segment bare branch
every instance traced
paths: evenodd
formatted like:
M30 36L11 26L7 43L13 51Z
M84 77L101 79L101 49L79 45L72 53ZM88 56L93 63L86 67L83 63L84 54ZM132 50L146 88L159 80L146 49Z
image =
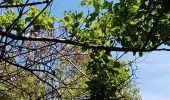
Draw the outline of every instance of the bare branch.
M52 1L47 0L46 1L38 2L34 2L25 4L11 5L0 5L0 8L7 8L18 7L22 7L31 6L43 4L47 4L51 2Z

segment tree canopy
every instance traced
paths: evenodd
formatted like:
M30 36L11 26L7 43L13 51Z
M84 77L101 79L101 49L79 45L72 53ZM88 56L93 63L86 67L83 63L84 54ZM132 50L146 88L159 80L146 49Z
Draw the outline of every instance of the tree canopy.
M2 94L3 98L10 97L18 99L17 94L21 94L20 98L29 99L47 99L51 98L64 99L96 99L133 100L137 100L141 99L138 93L139 91L133 82L134 69L133 67L132 61L127 61L121 60L122 55L114 56L111 52L123 52L123 55L130 51L135 55L142 57L144 52L159 51L170 51L167 47L170 45L169 40L170 9L168 0L120 0L116 3L109 0L82 0L79 6L89 6L90 8L87 13L74 11L64 11L64 17L57 21L56 21L55 16L50 16L50 7L53 6L53 0L36 0L38 1L30 0L0 0L0 7L1 12L0 17L0 58L1 64L0 68L3 78L0 78L2 81L0 85L0 91L8 91ZM13 87L15 87L16 92L9 90ZM6 80L9 76L15 78L15 80L10 78ZM16 75L10 74L12 73L16 73ZM25 82L21 82L20 78ZM21 95L25 92L24 96ZM38 83L39 87L36 87ZM33 86L31 88L27 86Z

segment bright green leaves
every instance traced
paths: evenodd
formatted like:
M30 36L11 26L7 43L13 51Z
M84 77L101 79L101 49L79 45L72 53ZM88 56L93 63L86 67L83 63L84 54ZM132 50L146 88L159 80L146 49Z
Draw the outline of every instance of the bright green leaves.
M86 16L82 15L84 14L67 12L65 17L60 21L64 23L66 29L69 33L71 37L73 37L80 42L90 44L88 45L92 45L113 46L118 45L123 48L148 49L155 47L157 45L163 40L167 39L168 36L169 38L169 30L168 32L169 22L168 24L170 18L167 16L169 12L168 13L169 9L165 9L164 5L165 6L167 7L166 1L160 0L161 1L139 0L120 0L120 2L114 4L113 1L103 0L83 0L81 4L82 5L88 5L92 7L92 10ZM163 24L166 26L161 33L162 29L161 24ZM139 56L142 56L142 53L139 53ZM81 18L77 18L78 14ZM166 33L164 35L160 34L162 33ZM135 51L134 54L136 53Z
M65 12L65 17L61 19L60 23L63 23L65 27L65 28L69 33L71 37L75 37L81 42L96 44L108 45L110 44L107 44L109 36L111 35L111 28L110 30L111 24L112 14L109 12L105 14L106 15L100 17L99 8L98 10L94 10L94 12L90 13L86 16L88 17L84 17L83 13L77 13ZM97 5L97 4L101 3L98 1L94 1L93 3Z
M8 9L10 10L6 10L4 13L4 16L0 16L0 20L1 28L5 30L3 31L6 31L10 29L13 31L16 31L17 33L22 31L24 28L25 21L23 20L18 20L18 21L14 23L15 19L18 17L16 13L11 9ZM13 25L15 26L12 26Z
M133 26L135 26L139 21L140 20L136 19L129 22L129 24Z
M64 25L65 29L65 30L69 32L69 36L72 37L76 37L80 39L81 41L79 42L83 42L84 38L83 40L82 37L86 38L86 36L80 33L83 33L81 31L83 30L80 29L82 25L82 22L80 22L84 19L83 12L79 13L75 12L77 13L65 12L64 15L65 13L65 17L60 20L60 24Z
M4 0L5 4L8 5L16 5L21 3L21 0Z
M135 4L129 7L129 11L130 13L137 13L140 7L140 4L141 4L141 0L136 0L136 1L134 1L135 2ZM132 1L132 0L131 0ZM132 2L131 3L132 3Z
M27 23L28 22L32 22L34 18L38 17L37 16L39 17L33 22L32 26L34 29L34 31L38 31L42 30L47 32L50 33L53 27L55 19L54 17L49 17L48 10L49 9L47 9L39 15L39 14L41 11L42 10L38 10L38 9L34 7L30 7L30 8L29 12L25 14L26 17L25 22Z
M102 26L104 25L98 24L103 22L101 22L102 20L96 23L94 22L92 22L98 18L98 13L94 12L89 15L90 16L86 18L84 17L82 11L81 13L77 13L65 12L65 17L60 20L60 23L63 24L64 24L65 29L69 32L69 36L72 37L74 37L80 41L78 42L86 43L90 43L101 44L107 42L107 40L103 39L101 42L102 37L104 37L103 29L104 27Z
M137 11L139 8L139 6L137 5L132 6L129 10L129 12L133 13L137 13Z
M14 31L15 29L17 33L23 32L22 31L25 27L25 21L23 20L19 20L14 28Z
M83 12L79 13L78 14L74 13L65 12L65 17L60 20L60 23L64 24L65 27L67 31L69 31L73 29L73 31L76 31L74 29L78 29L80 24L80 20L84 18L83 16Z
M92 0L92 4L96 12L99 12L100 4L102 0Z
M80 6L88 5L92 4L96 11L97 10L98 11L100 7L100 4L102 0L82 0L80 4Z
M15 32L12 34L17 34L17 35L22 33L25 28L26 28L29 23L31 23L30 27L28 28L33 28L35 32L37 32L41 30L45 32L50 33L52 32L52 28L54 27L54 23L55 19L54 17L49 17L48 10L49 9L47 9L40 14L41 10L39 10L34 7L31 7L27 10L29 10L26 14L20 15L18 14L21 12L18 12L11 8L7 8L0 17L1 17L0 21L1 27L1 32L3 28L3 31L12 32L10 31ZM7 3L13 5L20 3L20 0L12 0L11 2L10 0L5 3ZM37 20L34 20L35 19ZM32 22L33 21L35 22Z
M82 0L80 4L80 6L88 5L91 4L91 0Z
M5 16L0 16L1 17L0 20L1 27L5 29L11 25L14 18L15 20L16 16L13 10L9 10L5 12Z

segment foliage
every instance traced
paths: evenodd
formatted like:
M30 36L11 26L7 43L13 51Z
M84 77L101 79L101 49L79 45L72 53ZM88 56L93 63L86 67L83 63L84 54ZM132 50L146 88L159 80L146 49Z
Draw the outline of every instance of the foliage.
M36 77L32 75L27 71L23 71L23 69L20 69L13 66L9 64L5 65L5 63L1 63L0 68L1 75L0 92L1 93L0 98L3 99L1 98L8 100L15 100L30 99L34 100L40 98L40 97L44 98L45 92L45 87L46 85L40 82Z
M133 1L135 0L120 0L120 2L115 4L111 1L103 0L85 0L81 2L81 6L90 5L95 9L86 16L83 15L83 12L78 13L70 12L65 12L65 17L60 20L60 24L61 23L65 24L65 28L68 32L70 37L74 38L81 43L85 43L91 45L101 45L105 47L109 47L119 45L123 48L132 48L147 49L155 49L162 44L168 44L169 28L168 30L169 22L169 9L168 4L166 0L153 1L145 0L146 1L139 0ZM124 84L120 79L127 80L129 74L125 68L121 69L121 66L119 62L115 62L108 58L107 54L111 54L109 50L103 51L92 50L90 56L92 60L87 67L91 70L92 77L88 83L89 88L92 99L98 99L102 97L105 99L112 99L117 97L117 93L118 87ZM119 74L124 76L119 79L115 79L115 77L118 78ZM139 52L139 56L143 56L143 52ZM162 33L162 29L164 34L166 34L166 38L165 35L161 35ZM135 49L132 53L136 54ZM164 30L162 26L162 25L165 25ZM84 51L88 48L84 47ZM115 67L119 67L116 71ZM118 65L115 64L118 63Z
M113 1L101 0L83 0L81 4L81 6L87 5L91 5L94 9L92 13L91 11L87 16L84 16L82 12L78 13L69 12L65 12L65 16L62 20L61 18L61 22L65 24L66 28L66 30L70 31L70 35L78 40L83 43L93 44L98 45L102 45L105 47L113 47L118 45L123 48L133 49L132 50L135 55L136 53L135 48L136 50L136 48L144 51L145 49L150 50L155 50L159 45L164 44L168 45L168 40L170 39L166 37L169 36L169 8L167 5L169 2L165 0L154 1L144 0L135 0L137 1L131 0L120 0L120 2L114 4L114 2ZM143 52L140 52L138 56L142 56ZM165 35L160 35L164 33Z
M8 39L7 41L5 40L3 45L5 48L0 50L7 50L8 52L1 51L2 59L6 63L1 67L7 66L10 68L6 71L19 72L15 75L12 75L14 79L5 81L5 83L1 82L1 90L5 90L3 97L7 97L15 99L38 99L42 98L45 99L49 97L69 99L81 99L83 98L98 99L100 98L105 99L132 98L132 95L138 93L129 91L133 86L131 87L130 75L129 71L126 67L126 65L122 65L123 62L120 62L113 59L110 54L111 51L89 50L85 47L80 48L78 47L63 45L52 45L51 41L50 43L45 41L41 42L31 41L18 41ZM113 41L108 39L112 36L111 32L112 25L110 22L112 19L112 14L105 11L102 17L99 11L106 8L100 8L101 1L93 1L81 4L88 4L92 3L94 10L88 17L84 17L83 12L77 14L69 12L65 12L65 17L61 19L60 23L65 24L64 29L68 34L67 38L75 39L82 43L110 46L109 42ZM21 38L25 36L29 33L35 33L39 36L48 36L55 34L51 32L53 32L54 22L55 18L49 16L49 12L46 5L41 11L34 6L28 6L26 2L24 7L17 7L17 9L7 8L2 12L0 21L1 27L1 31L7 34L17 36ZM25 4L19 0L14 1L5 1L3 6L19 5ZM81 53L83 52L91 53L86 56L72 56L72 53ZM10 41L8 46L10 47L5 47L8 40ZM11 68L16 65L19 68ZM10 74L2 76L5 78ZM87 75L84 77L84 71ZM138 94L137 96L133 97L134 98L138 98ZM24 10L25 6L28 9ZM1 37L1 40L4 40L3 37ZM69 59L68 58L64 55L68 55ZM80 65L79 68L75 65ZM73 51L69 49L74 48ZM61 57L58 57L59 53ZM88 58L82 58L84 57L90 57ZM109 24L103 23L105 22ZM85 25L83 26L83 22Z
M67 47L66 45L64 52L68 54L70 52L69 56L69 60L67 57L63 56L60 59L61 62L57 63L55 67L55 72L58 73L57 77L59 77L65 85L65 87L60 89L59 92L61 95L62 93L62 98L67 99L82 99L87 93L87 89L86 91L87 85L85 82L88 80L89 76L86 76L86 77L80 73L80 72L76 70L78 69L72 68L76 66L80 68L80 70L88 74L86 65L89 60L89 55L84 52L84 54L81 53L83 53L81 49L81 47L75 47L68 45ZM73 49L71 52L70 49ZM70 64L71 63L73 64ZM78 65L80 66L77 66Z
M23 11L23 7L21 10L21 7L18 13L15 10L17 9L7 8L0 17L1 31L8 31L6 32L14 31L18 34L16 35L21 35L24 30L24 29L28 29L25 27L31 27L34 32L43 31L48 32L50 34L52 30L54 24L55 18L53 17L49 17L49 13L47 8L42 11L43 10L39 10L34 6L30 6L28 10L27 11ZM7 0L5 3L5 5L18 5L23 3L19 0ZM33 23L31 22L34 21Z
M169 4L168 0L120 0L117 4L109 0L82 0L79 6L90 6L91 10L87 13L81 12L64 11L64 16L59 22L59 27L55 28L55 17L50 17L48 7L53 0L48 0L40 2L34 2L30 3L29 1L24 3L20 0L5 0L0 5L4 10L0 16L0 20L1 28L0 27L1 43L0 47L1 53L0 60L7 62L13 65L28 71L38 77L41 82L46 83L46 86L38 87L43 90L37 92L43 94L45 90L50 90L51 92L49 97L54 95L58 99L64 98L69 99L83 98L98 99L105 99L136 100L140 99L139 92L131 80L131 74L128 66L128 62L119 60L111 54L111 51L133 52L135 56L137 52L140 57L145 51L164 50L170 50L168 49L158 49L162 45L169 45L169 27L170 21ZM22 88L28 88L28 92L33 91L27 86L34 81L39 81L33 77L25 78L25 82L20 83L19 78L22 76L31 75L26 72L21 72L17 78ZM73 56L72 53L87 53L87 56ZM46 4L43 9L38 9L37 4ZM26 36L29 34L35 33L34 37ZM11 97L8 96L11 92L8 93L3 97ZM55 33L55 29L59 30L59 33ZM34 95L38 95L37 93L33 93Z
M132 98L131 98L135 93L129 91L127 90L133 88L128 86L131 84L132 84L131 79L129 68L127 63L123 61L120 62L108 56L109 55L108 52L100 51L93 51L95 52L90 54L92 60L89 63L87 67L90 71L91 69L91 74L92 74L89 81L87 81L88 87L88 88L90 91L90 97L92 100L103 99L112 99L116 100L120 99L127 100L133 99L136 100L140 99L140 95L139 97L138 95Z
M53 27L53 23L55 19L54 17L49 17L49 13L47 8L45 11L44 9L44 12L39 16L38 17L32 24L32 26L34 29L34 31L39 31L40 30L47 31L49 34L50 32ZM34 7L30 7L30 8L29 12L25 14L26 18L25 19L26 24L27 22L31 22L41 11L42 10L38 10L38 9Z

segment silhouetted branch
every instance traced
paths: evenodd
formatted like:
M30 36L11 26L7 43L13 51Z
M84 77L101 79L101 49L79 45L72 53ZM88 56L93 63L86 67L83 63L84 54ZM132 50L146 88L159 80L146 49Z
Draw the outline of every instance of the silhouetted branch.
M115 47L111 47L113 46L108 47L100 45L95 45L86 43L82 43L77 41L67 40L67 39L51 38L34 38L21 36L17 36L13 34L7 34L4 32L0 32L0 35L5 36L12 39L19 40L35 41L43 41L50 42L61 43L65 43L67 44L80 46L85 47L88 49L92 49L105 50L112 51L127 52L144 52L159 51L170 51L170 49L163 48L159 49L154 47L152 48L147 49L145 48L131 48ZM165 40L168 41L170 40L170 39Z
M7 8L16 7L20 7L31 6L43 4L47 4L51 2L52 0L51 1L47 0L45 1L39 2L35 2L23 4L11 5L0 5L0 8Z

